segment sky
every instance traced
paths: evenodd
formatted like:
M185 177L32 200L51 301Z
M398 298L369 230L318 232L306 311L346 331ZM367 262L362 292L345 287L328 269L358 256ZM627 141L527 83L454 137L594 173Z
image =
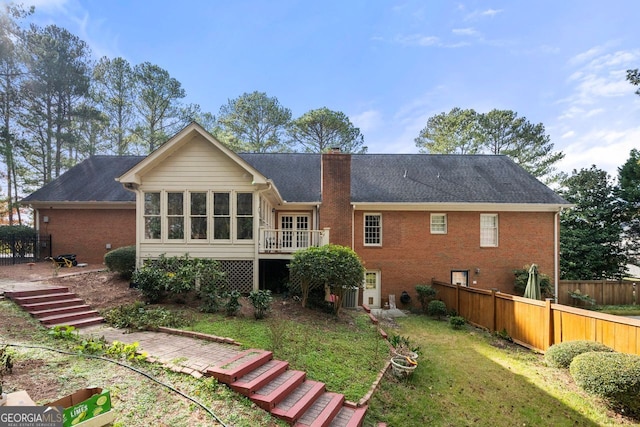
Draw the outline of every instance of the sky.
M244 93L259 91L276 98L297 117L310 110L323 107L344 112L361 131L370 153L418 153L414 140L431 116L459 107L484 113L494 109L513 110L534 124L542 123L556 150L566 154L558 169L568 173L595 165L614 176L628 158L631 148L640 148L640 97L626 80L626 70L640 68L640 0L445 1L441 0L330 0L316 1L272 0L132 1L110 0L20 0L25 5L36 5L36 14L30 19L40 25L55 24L65 28L88 43L95 57L123 57L133 65L148 61L165 69L182 84L188 96L183 100L216 115L222 105Z

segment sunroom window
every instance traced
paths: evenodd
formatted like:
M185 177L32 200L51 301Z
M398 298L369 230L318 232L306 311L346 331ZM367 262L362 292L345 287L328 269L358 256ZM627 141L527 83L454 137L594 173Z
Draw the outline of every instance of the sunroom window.
M145 239L161 239L161 215L160 192L146 192L144 195L144 235Z

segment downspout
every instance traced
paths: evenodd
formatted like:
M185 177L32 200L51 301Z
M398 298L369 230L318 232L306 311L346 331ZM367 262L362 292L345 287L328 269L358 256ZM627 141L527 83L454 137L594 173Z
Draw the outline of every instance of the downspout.
M554 288L555 302L558 303L559 281L559 216L562 211L563 207L560 207L560 210L555 213L554 218L554 281Z
M351 240L351 249L355 250L355 211L356 207L353 203L352 205L352 209L351 228L352 233Z

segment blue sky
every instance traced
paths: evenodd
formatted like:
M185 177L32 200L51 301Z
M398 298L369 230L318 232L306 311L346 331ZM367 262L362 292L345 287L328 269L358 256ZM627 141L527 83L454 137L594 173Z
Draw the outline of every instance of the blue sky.
M640 149L640 97L625 79L627 68L640 68L640 2L635 0L471 1L387 1L377 0L285 1L211 0L207 1L23 0L23 4L36 4L35 23L61 25L87 42L96 58L121 56L133 64L149 61L164 68L184 85L188 102L200 104L203 110L217 114L221 105L245 92L261 91L275 97L296 116L323 106L343 112L361 129L370 153L417 153L414 140L430 116L458 107L486 112L494 108L513 110L534 123L543 123L556 148L567 155L559 167L566 172L595 165L615 176L634 146Z

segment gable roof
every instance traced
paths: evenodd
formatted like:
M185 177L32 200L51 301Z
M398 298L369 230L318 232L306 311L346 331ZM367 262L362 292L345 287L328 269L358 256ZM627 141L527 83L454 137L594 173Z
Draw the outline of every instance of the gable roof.
M68 170L57 178L20 201L24 203L45 202L135 202L135 194L125 189L122 184L118 183L115 179L145 158L144 156L92 156Z

